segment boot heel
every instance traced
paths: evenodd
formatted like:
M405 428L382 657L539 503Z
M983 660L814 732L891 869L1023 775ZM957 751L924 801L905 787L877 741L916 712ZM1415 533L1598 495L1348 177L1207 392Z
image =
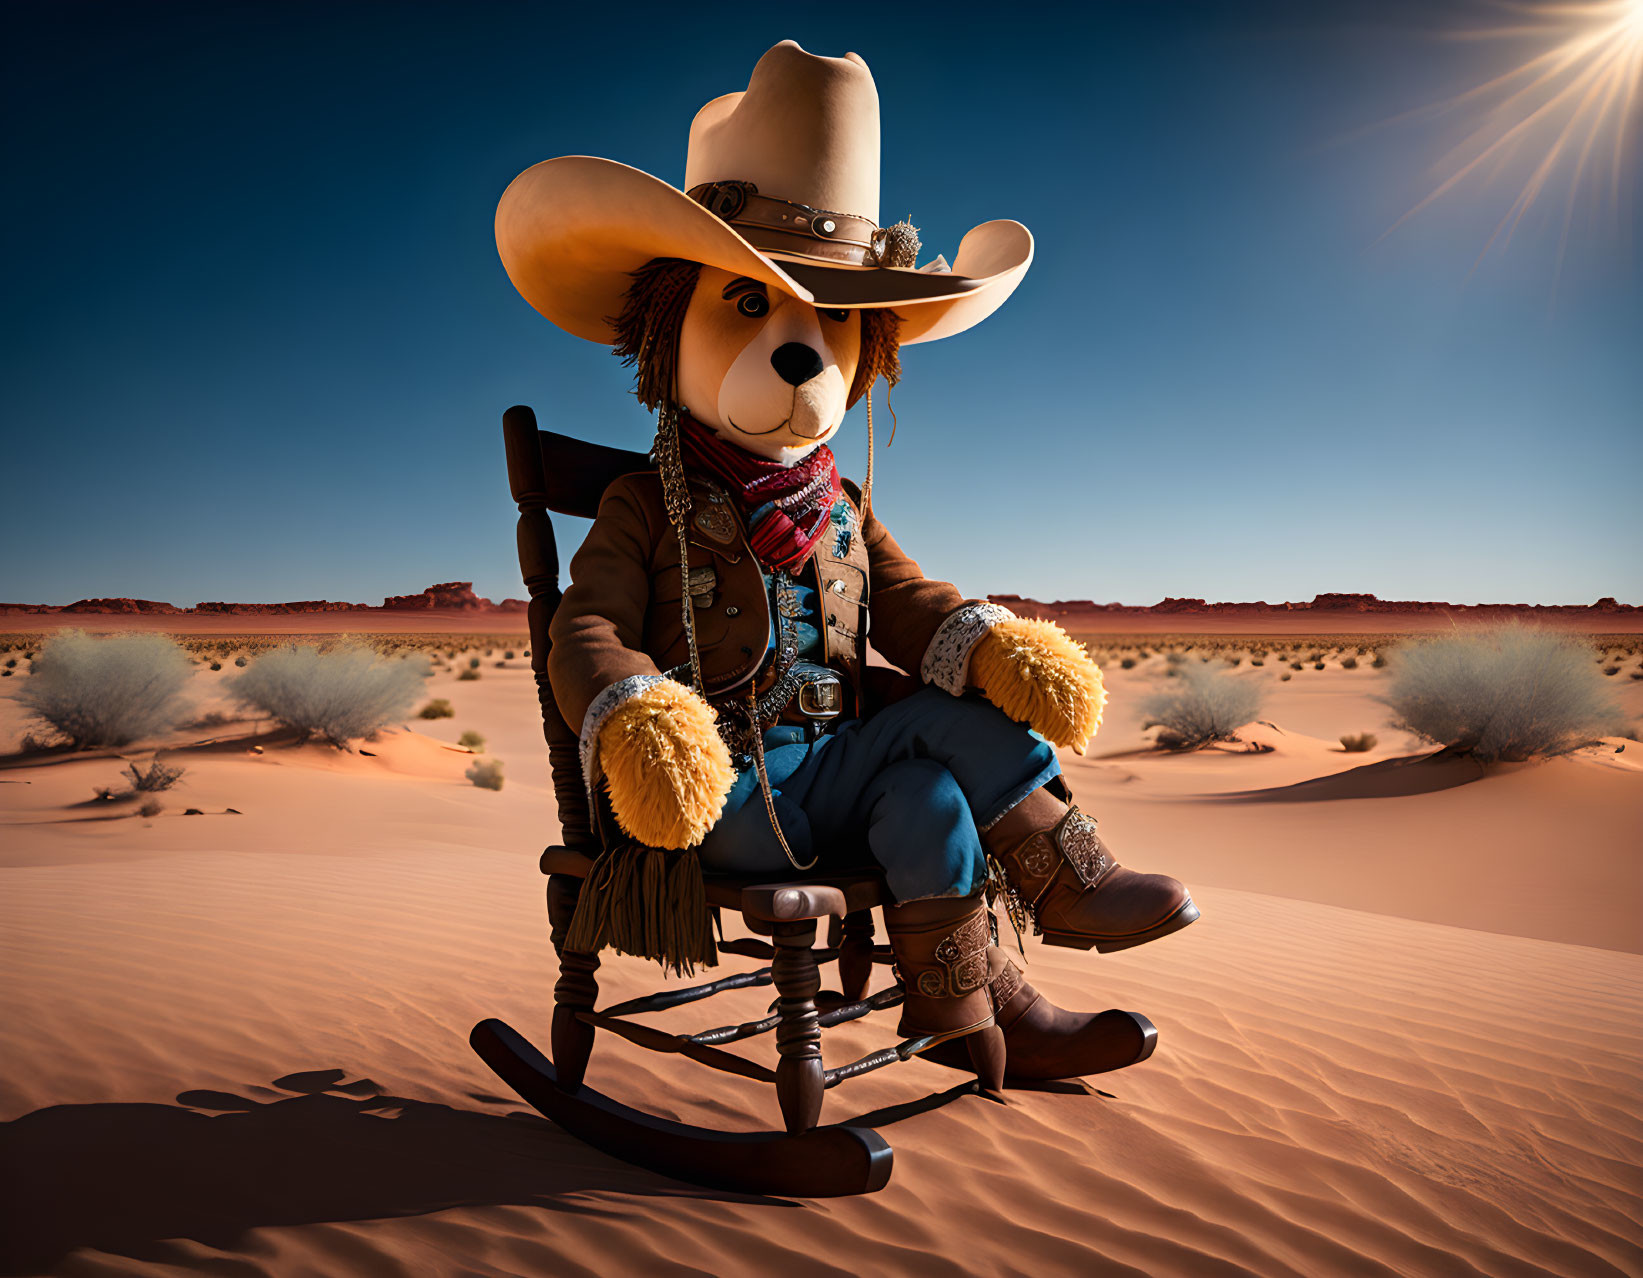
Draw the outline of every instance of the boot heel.
M982 1089L996 1092L1003 1089L1007 1055L1004 1032L995 1024L966 1036L964 1041L968 1048L969 1059Z
M1097 945L1097 938L1071 933L1047 931L1043 934L1043 940L1046 945L1070 948L1086 951Z

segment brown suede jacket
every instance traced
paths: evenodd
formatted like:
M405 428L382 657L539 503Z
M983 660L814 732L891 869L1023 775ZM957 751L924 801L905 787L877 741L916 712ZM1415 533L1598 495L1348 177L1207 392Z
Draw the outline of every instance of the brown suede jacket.
M665 512L660 474L644 470L621 477L606 489L593 526L571 563L572 582L553 618L548 672L555 698L571 730L586 733L588 708L629 679L634 687L689 661L681 610L680 552L677 535ZM852 704L860 707L870 617L873 647L890 663L916 675L941 624L963 606L982 602L963 598L952 584L927 579L874 515L861 524L859 489L844 481L857 525L841 558L833 529L824 533L797 576L816 589L823 614L824 663L840 672L857 695ZM767 652L771 622L768 596L736 503L714 480L692 475L689 539L690 591L703 676L710 697L768 688L772 671L759 669Z

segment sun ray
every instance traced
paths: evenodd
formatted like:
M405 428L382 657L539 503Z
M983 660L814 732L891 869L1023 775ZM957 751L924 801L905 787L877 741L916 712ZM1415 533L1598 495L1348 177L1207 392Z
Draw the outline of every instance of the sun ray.
M1567 178L1554 263L1561 271L1576 213L1591 174L1598 199L1610 198L1617 211L1625 195L1629 164L1634 163L1640 85L1643 81L1643 0L1575 0L1563 3L1501 4L1502 23L1448 34L1454 40L1547 38L1552 44L1451 97L1393 118L1404 121L1447 113L1482 113L1436 166L1442 178L1374 241L1378 243L1472 180L1491 183L1527 169L1507 207L1482 247L1473 270L1493 251L1504 252L1532 208ZM1593 156L1605 154L1608 162L1593 168Z

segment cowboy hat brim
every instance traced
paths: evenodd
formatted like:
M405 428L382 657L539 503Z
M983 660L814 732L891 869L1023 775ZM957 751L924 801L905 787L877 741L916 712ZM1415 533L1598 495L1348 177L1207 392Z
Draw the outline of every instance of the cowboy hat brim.
M1032 262L1033 237L1022 224L1007 220L984 223L964 236L950 273L834 264L758 250L727 223L675 187L636 168L598 157L572 156L540 162L514 179L499 201L495 223L497 248L508 276L521 295L546 318L576 336L607 345L616 340L611 320L620 313L632 272L655 257L674 257L695 261L758 280L816 306L850 308L894 307L902 320L902 345L954 335L980 322L1009 297Z

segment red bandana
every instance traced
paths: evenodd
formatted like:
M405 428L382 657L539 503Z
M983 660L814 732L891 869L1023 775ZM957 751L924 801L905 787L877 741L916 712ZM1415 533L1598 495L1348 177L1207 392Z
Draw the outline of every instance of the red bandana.
M681 452L685 466L703 469L726 484L737 499L750 529L750 545L755 556L766 571L791 570L800 565L829 526L832 511L843 490L833 454L825 443L792 467L751 453L726 441L690 417L680 415Z

